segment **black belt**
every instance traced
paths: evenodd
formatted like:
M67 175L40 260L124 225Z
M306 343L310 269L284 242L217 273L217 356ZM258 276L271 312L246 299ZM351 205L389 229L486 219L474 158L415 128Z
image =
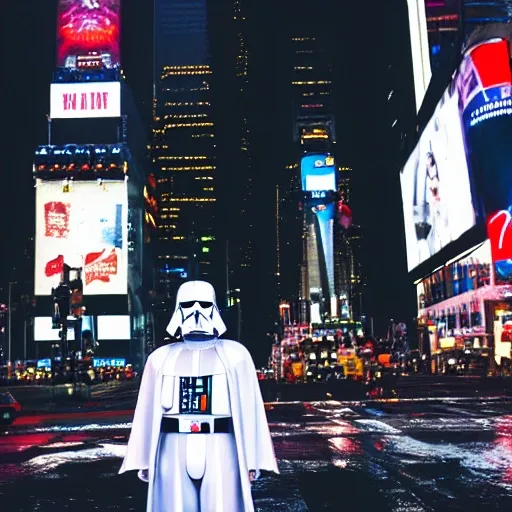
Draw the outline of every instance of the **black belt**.
M233 433L232 417L228 417L224 418L214 418L214 430L211 432L210 422L201 422L199 425L200 430L193 430L189 432L182 432L185 433L224 433ZM162 417L161 428L161 433L180 433L179 426L179 419L177 418Z

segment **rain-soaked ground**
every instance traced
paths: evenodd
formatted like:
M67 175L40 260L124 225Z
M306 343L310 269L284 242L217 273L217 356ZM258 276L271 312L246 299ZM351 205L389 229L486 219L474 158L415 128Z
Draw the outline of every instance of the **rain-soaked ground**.
M505 398L472 399L405 400L364 404L329 402L267 404L268 416L281 472L279 476L266 475L253 485L253 494L257 511L340 511L348 507L358 511L435 511L512 510L512 401ZM23 416L0 436L0 510L54 512L63 510L126 511L145 511L146 486L132 473L117 476L129 432L132 410L111 410Z

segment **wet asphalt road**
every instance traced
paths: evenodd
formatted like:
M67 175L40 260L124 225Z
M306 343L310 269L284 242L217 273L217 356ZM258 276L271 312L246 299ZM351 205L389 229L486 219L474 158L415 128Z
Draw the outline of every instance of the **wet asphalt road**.
M354 510L405 511L433 511L512 510L512 400L504 398L470 399L407 400L366 403L317 402L309 403L271 403L266 406L281 472L280 476L264 475L253 487L253 496L258 511L336 511L350 507ZM119 409L22 416L0 436L0 510L54 512L63 510L128 511L144 511L146 487L133 473L117 476L125 448L132 415L131 409Z

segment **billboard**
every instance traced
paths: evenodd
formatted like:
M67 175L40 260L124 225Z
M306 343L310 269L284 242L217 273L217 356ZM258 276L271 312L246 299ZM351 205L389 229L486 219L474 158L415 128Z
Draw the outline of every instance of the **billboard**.
M317 230L320 236L320 243L316 249L321 253L322 257L320 260L316 259L317 265L323 259L327 275L327 280L330 297L334 296L335 292L334 281L334 230L335 204L332 202L329 203L316 205L311 207L312 212L316 218Z
M449 262L435 272L421 280L417 285L419 309L423 309L468 292L480 289L491 284L491 246L488 239L485 242L461 255L456 259Z
M301 164L301 174L302 190L306 192L325 191L337 191L336 180L336 170L333 156L322 154L314 154L302 157Z
M335 297L334 256L334 222L338 213L336 199L337 184L334 157L324 153L318 154L309 154L301 158L301 176L302 190L305 196L305 206L304 211L306 228L307 278L309 289L309 295L312 302L310 313L312 321L319 321L321 314L319 300L326 300L326 309L331 302L326 299ZM336 306L333 302L331 306L331 313L335 316Z
M36 189L35 296L47 296L51 294L51 290L59 284L63 265L83 268L82 278L84 287L84 295L114 295L127 293L128 252L127 247L127 183L123 181L106 181L100 186L95 182L76 182L63 186L62 181L43 181L37 180Z
M416 110L419 111L431 78L431 73L428 36L426 15L425 0L407 0L409 23L414 86L415 92Z
M119 118L121 115L121 86L120 82L88 82L86 83L63 83L51 84L50 95L50 118L55 119L112 118Z
M129 315L110 315L108 316L98 316L98 328L97 339L101 341L108 340L131 340L131 321Z
M485 41L470 48L465 54L459 71L460 105L463 117L467 145L471 148L469 161L477 181L477 187L481 196L486 216L487 232L491 245L496 280L497 284L511 283L512 277L512 179L510 163L512 159L512 150L510 142L512 138L512 75L511 71L509 42L500 38Z
M120 0L59 0L57 20L57 67L76 68L80 57L97 56L101 59L102 65L107 68L115 68L120 66Z
M93 368L113 367L126 367L126 358L93 358Z
M407 252L408 270L410 271L437 253L451 242L456 240L476 224L476 209L473 197L473 185L468 167L459 107L459 99L458 88L452 85L444 93L434 112L433 116L425 128L418 143L401 172L401 184Z

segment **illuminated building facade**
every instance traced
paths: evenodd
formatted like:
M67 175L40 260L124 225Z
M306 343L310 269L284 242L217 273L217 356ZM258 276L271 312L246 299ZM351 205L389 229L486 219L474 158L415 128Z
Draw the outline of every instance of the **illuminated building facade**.
M178 286L187 278L210 278L216 236L212 229L216 212L215 175L216 166L215 151L215 139L211 110L211 62L208 37L206 0L155 0L155 41L154 116L152 153L157 187L158 213L156 221L157 230L154 247L155 267L155 302L164 313L175 304L173 298Z
M304 150L313 151L327 151L336 140L334 121L332 98L333 69L328 34L313 23L309 24L302 20L301 27L294 27L296 31L290 38L293 63L292 80L291 80L293 95L293 136L295 141L300 143Z
M362 259L363 255L363 236L361 224L352 223L348 229L339 229L335 231L336 236L335 243L336 250L335 257L335 268L336 288L341 296L339 307L339 314L341 318L359 318L363 315L364 282ZM352 169L348 167L338 167L338 196L344 205L350 205L352 193Z
M152 342L146 337L151 316L146 314L145 247L143 241L143 189L146 181L145 138L144 129L131 89L121 68L120 51L121 3L113 1L108 7L98 4L92 8L60 0L57 12L57 63L50 88L50 113L48 117L48 140L37 148L34 154L33 171L35 198L34 272L31 332L24 331L31 343L23 352L23 357L66 357L78 352L83 357L97 356L109 358L117 357L142 367ZM57 302L54 291L61 283L73 287L70 301ZM78 19L92 27L84 37ZM60 318L60 303L69 314ZM91 23L100 18L103 23ZM102 30L109 25L110 31Z
M430 56L431 72L435 73L439 70L447 67L452 68L456 65L456 60L460 52L461 38L460 40L461 16L461 7L463 0L425 0L426 18Z

